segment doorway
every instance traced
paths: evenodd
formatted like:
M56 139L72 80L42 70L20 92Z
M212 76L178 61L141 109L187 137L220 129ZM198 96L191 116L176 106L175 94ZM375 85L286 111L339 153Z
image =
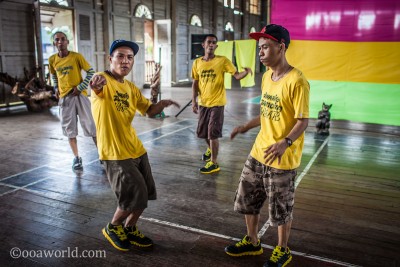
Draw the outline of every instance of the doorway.
M171 20L156 20L154 29L155 33L155 49L154 54L157 62L161 64L162 67L161 72L161 85L166 86L171 86L171 62L172 58L171 53Z
M76 51L76 46L74 29L73 25L73 10L57 7L52 6L40 3L40 8L41 34L41 39L43 55L44 74L47 81L50 85L48 62L49 57L54 54L58 52L56 47L53 44L52 36L55 32L60 31L64 32L67 36L69 41L68 49L72 51Z
M151 84L151 80L154 74L155 70L154 48L154 22L151 20L145 20L144 23L144 37L145 59L145 86L147 86Z

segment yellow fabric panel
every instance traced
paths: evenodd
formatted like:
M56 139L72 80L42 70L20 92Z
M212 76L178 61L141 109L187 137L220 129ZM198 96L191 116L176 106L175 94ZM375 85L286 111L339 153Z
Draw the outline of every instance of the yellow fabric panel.
M400 42L347 42L311 41L293 40L290 45L287 51L287 56L289 63L302 71L308 79L313 80L338 81L365 82L378 83L387 83L389 84L400 83Z
M240 80L240 83L241 87L251 87L255 85L255 77L254 75L255 71L256 49L256 41L254 40L236 40L235 43L235 47L236 61L238 68L239 73L245 69L242 68L246 67L250 67L253 71L253 75L248 75L244 78Z
M218 47L215 51L215 54L227 57L230 61L232 61L233 49L233 41L227 41L229 42L221 41L217 43ZM225 89L231 89L232 85L231 86L232 82L231 80L232 78L231 74L227 73L225 73L224 78Z

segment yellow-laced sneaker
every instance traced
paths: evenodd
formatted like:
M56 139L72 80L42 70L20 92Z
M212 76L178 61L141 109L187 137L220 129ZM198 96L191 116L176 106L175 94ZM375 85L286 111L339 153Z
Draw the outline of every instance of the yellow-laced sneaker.
M209 148L208 147L206 151L202 156L202 160L207 162L211 160L211 149Z
M212 162L212 161L208 161L210 162L207 162L205 166L201 168L200 167L200 172L204 174L208 174L220 171L220 166L219 168L218 164Z
M115 226L108 223L106 227L102 229L102 232L106 239L117 249L123 251L129 251L130 245L131 245L125 233L124 229L122 225L115 225Z
M263 267L284 267L292 260L292 256L289 248L288 247L285 249L279 246L276 246L273 251L271 256L269 260L265 263Z
M257 245L253 245L251 242L250 238L246 235L242 240L233 245L231 245L225 248L225 251L228 255L233 256L238 256L253 255L253 256L262 254L263 253L263 249L261 246L260 240L259 239Z
M130 226L124 228L126 235L131 244L141 247L149 247L153 246L153 241L149 238L145 236L140 232L136 226Z

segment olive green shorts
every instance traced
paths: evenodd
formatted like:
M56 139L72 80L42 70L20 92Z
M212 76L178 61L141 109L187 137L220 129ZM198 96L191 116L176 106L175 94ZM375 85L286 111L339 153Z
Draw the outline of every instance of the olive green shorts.
M143 209L147 208L148 200L156 200L156 192L155 183L152 174L147 154L135 159L117 160L103 160L103 162L110 185L118 200L118 206L123 210L131 211L138 209Z

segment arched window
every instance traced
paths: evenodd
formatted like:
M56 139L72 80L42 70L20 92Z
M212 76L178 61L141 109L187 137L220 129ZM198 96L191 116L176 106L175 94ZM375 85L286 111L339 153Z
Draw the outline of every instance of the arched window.
M250 0L249 7L249 13L252 14L260 15L261 13L261 1L259 0Z
M235 32L234 31L234 29L231 23L229 22L227 22L225 26L225 31Z
M134 13L135 17L143 18L142 17L149 19L152 19L152 15L151 12L148 7L142 4L139 4L136 8Z
M202 27L202 23L200 18L196 15L192 15L191 19L190 20L190 25L201 27Z
M250 29L250 33L256 32L256 31L255 27L251 27Z
M40 0L41 3L47 4L55 6L70 6L68 0Z

